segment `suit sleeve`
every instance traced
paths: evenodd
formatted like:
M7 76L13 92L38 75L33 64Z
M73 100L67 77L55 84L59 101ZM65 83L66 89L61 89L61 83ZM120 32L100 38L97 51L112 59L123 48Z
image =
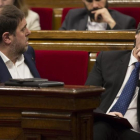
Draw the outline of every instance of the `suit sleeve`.
M109 12L113 19L115 20L116 24L112 30L117 30L132 29L136 29L136 22L134 18L130 16L124 14L118 11L109 9ZM110 28L108 24L107 29L110 30L112 29Z
M102 75L101 62L102 57L103 53L104 52L100 52L97 58L93 68L89 75L85 84L86 85L92 85L99 86L103 86L103 79Z
M126 24L126 29L135 29L136 22L134 18L131 18L128 22L128 24ZM122 28L120 24L116 23L116 24L112 30L123 29L125 28Z
M69 19L70 11L69 11L64 20L62 24L62 25L59 30L68 30L68 26L67 28L68 25L67 25L69 21Z

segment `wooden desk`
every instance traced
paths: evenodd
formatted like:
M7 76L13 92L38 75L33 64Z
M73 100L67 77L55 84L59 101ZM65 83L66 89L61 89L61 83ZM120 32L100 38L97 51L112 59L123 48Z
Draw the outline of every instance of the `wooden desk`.
M1 85L0 88L0 140L59 140L93 140L93 109L99 106L100 100L100 94L105 90L101 87L87 86L69 86L53 88L41 88L43 89L35 88L30 88L10 87L6 87Z
M133 46L135 38L135 31L115 31L109 30L111 31L32 31L31 35L29 37L29 44L36 50L73 50L88 51L89 53L89 64L88 71L90 72L94 64L97 54L97 52L102 51L121 50L129 50L133 48Z

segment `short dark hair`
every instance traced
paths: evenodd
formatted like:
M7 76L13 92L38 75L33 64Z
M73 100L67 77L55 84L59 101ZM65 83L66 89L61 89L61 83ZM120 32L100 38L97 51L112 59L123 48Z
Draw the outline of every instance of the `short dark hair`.
M11 34L15 34L15 32L18 26L20 21L23 21L21 20L25 17L23 12L16 7L17 6L11 5L6 5L0 8L0 43L2 40L2 36L4 32L9 32Z

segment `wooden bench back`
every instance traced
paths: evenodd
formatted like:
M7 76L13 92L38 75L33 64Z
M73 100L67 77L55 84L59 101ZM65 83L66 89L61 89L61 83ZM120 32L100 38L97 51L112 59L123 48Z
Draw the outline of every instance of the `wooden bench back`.
M102 51L121 50L129 50L133 48L134 41L135 37L135 31L32 31L31 35L29 37L29 45L30 45L36 50L76 50L85 51L89 52L89 57L88 72L91 71L92 68L96 59L96 56L98 52Z

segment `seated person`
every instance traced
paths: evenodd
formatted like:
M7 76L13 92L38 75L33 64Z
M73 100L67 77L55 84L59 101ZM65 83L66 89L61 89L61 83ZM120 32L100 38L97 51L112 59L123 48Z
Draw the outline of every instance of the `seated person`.
M40 30L41 28L40 26L39 15L35 12L31 10L30 11L26 5L24 0L0 0L0 7L4 6L5 5L12 5L10 4L14 5L24 12L27 24L27 28L30 30Z
M60 29L61 30L88 30L92 31L99 30L114 30L131 29L135 29L135 25L136 23L135 19L129 16L123 14L117 11L108 9L108 1L106 0L82 0L85 6L85 8L80 9L74 9L70 10L66 16L64 21Z
M30 31L26 26L27 26L27 24L25 18L24 13L15 6L13 5L7 5L0 7L0 70L0 82L3 83L11 78L31 78L35 77L36 78L40 78L40 76L36 68L35 63L35 56L33 48L28 46L28 37L31 32Z
M86 81L86 85L93 85L105 87L106 91L102 93L101 98L101 103L99 107L100 108L97 108L96 112L100 112L115 116L122 117L126 118L130 123L133 127L135 129L128 129L122 126L118 125L118 126L114 125L109 122L106 122L100 119L94 123L94 140L139 140L140 138L140 91L138 85L138 80L140 79L139 74L140 76L140 22L135 36L136 41L135 41L133 50L108 51L104 52L100 52L97 58L94 66Z

